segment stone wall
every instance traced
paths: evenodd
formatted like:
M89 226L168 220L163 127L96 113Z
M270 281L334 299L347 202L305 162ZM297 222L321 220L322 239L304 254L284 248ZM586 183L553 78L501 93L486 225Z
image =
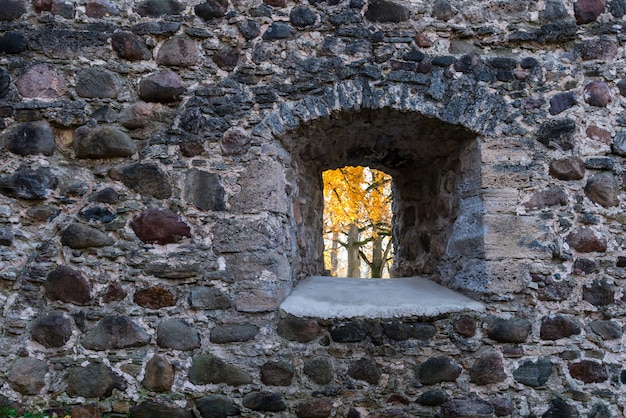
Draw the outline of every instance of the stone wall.
M1 125L0 202L0 404L29 408L74 408L73 416L120 415L170 417L280 416L317 417L514 416L615 417L624 416L626 374L624 344L626 253L623 242L626 139L624 39L626 4L623 0L469 1L460 0L412 1L210 1L0 0L0 121ZM427 273L440 283L483 301L487 310L423 318L327 320L286 316L279 305L303 276L322 273L320 170L352 163L368 164L394 175L394 226L399 274Z

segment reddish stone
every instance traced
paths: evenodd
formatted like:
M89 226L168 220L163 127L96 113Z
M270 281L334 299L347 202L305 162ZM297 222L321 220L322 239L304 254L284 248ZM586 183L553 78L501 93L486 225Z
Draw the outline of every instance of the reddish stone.
M610 172L605 172L601 173L595 174L593 176L589 177L584 190L587 197L592 201L606 208L616 206L619 204L619 200L618 196L619 192L619 188L614 175Z
M584 91L584 95L585 101L589 104L593 106L600 107L604 107L612 101L612 97L609 86L605 82L601 81L593 81L585 86Z
M604 280L595 280L583 286L583 299L595 306L607 306L614 302L615 294L615 288Z
M583 227L578 227L566 237L566 241L571 248L579 252L587 253L592 252L605 252L607 249L606 241L597 237L595 233L591 228Z
M52 0L34 0L32 4L33 4L34 9L39 13L43 12L44 11L51 11L52 5Z
M128 292L120 285L116 283L113 283L108 286L105 294L102 300L106 303L109 303L115 301L121 300L125 298Z
M575 46L580 55L583 60L610 59L615 57L618 49L618 45L616 41L606 38L602 38L598 39L593 39L585 40Z
M414 37L414 41L418 47L425 48L429 48L431 47L433 43L427 36L420 34L416 34Z
M177 242L184 237L191 237L191 231L189 226L181 220L179 216L172 212L166 209L151 209L141 213L130 222L131 227L141 241L148 243L155 243L163 245Z
M590 23L595 21L599 15L603 13L605 9L605 0L577 0L574 6L574 12L577 24L583 24Z
M526 208L531 209L540 209L552 206L563 206L567 205L568 201L568 196L566 192L561 189L555 188L548 188L543 190L535 192L531 196L528 202L525 203Z
M181 94L185 92L186 89L180 78L176 73L169 71L161 71L147 76L140 81L139 90L139 95L142 100L149 102L170 102L178 100Z
M571 376L586 383L600 383L606 381L608 378L608 373L605 366L603 364L593 361L587 360L583 360L576 363L569 363L568 368Z
M48 274L45 285L46 294L49 298L79 305L85 305L91 302L91 285L82 275L79 271L67 266L59 266Z
M237 127L233 127L224 132L221 142L221 148L223 153L227 155L237 154L241 154L246 152L249 146L250 138L246 131L241 128Z
M285 0L264 0L264 4L265 3L273 7L280 7L278 8L286 7L287 3L287 1Z
M578 158L572 158L567 158L560 160L554 161L550 164L549 171L552 176L560 180L578 180L584 178L585 169L585 165L584 161Z
M165 41L159 50L156 58L157 64L168 66L185 67L189 67L197 64L200 60L200 49L198 43L187 36L179 35Z
M281 337L291 341L306 342L312 341L314 339L319 335L321 328L315 319L310 319L300 318L290 315L280 320L278 324L277 332Z
M148 60L152 58L152 54L146 46L142 38L130 32L122 31L114 33L111 37L111 42L113 50L122 58L131 61L144 60Z
M545 317L542 319L540 331L540 338L544 340L556 340L574 335L580 334L581 330L579 323L574 320L561 315L557 315L552 317Z
M234 48L226 48L217 52L212 58L216 65L221 69L225 71L232 71L236 66L238 62L239 58L239 51Z
M595 125L590 125L586 130L587 137L594 140L602 142L606 144L611 144L611 134L609 131L599 127Z
M16 82L16 86L21 95L28 98L42 98L53 99L62 96L66 93L67 89L64 77L57 72L55 68L47 64L36 64L29 68Z
M459 318L454 322L453 327L455 332L465 337L473 337L476 332L476 322L475 318L466 315Z
M330 416L332 411L333 406L331 400L320 398L298 404L296 408L296 416L299 418L325 418Z
M389 404L395 404L408 405L410 404L410 400L403 396L404 395L396 394L392 394L387 400L388 405Z
M156 392L166 392L170 391L173 384L175 372L174 368L165 356L161 355L156 355L150 359L146 365L146 369L144 378L141 384L148 390Z
M470 370L469 370L471 381L479 385L485 385L497 383L504 381L506 378L506 374L504 370L503 362L501 357L497 352L493 351L485 354L476 360Z
M616 266L619 267L626 267L626 256L618 256L616 263Z
M76 406L72 406L69 415L73 418L102 418L102 411L98 405L78 405ZM66 411L63 411L58 414L58 416L63 417Z
M164 307L173 306L176 304L176 299L173 293L167 288L160 286L155 286L136 291L134 295L134 301L140 306L151 309L159 309Z
M119 123L126 128L131 129L135 129L142 128L148 125L152 119L153 113L152 105L142 101L139 101L121 111L118 118Z

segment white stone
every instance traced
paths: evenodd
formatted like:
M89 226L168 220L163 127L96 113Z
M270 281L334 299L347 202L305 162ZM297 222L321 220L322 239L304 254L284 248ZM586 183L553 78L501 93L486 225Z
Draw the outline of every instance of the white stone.
M482 303L446 288L424 277L416 277L385 279L342 278L315 276L304 279L299 283L279 307L287 313L300 317L309 317L326 319L335 318L352 318L357 317L376 318L411 317L411 316L432 317L448 313L466 311L484 311L485 307Z

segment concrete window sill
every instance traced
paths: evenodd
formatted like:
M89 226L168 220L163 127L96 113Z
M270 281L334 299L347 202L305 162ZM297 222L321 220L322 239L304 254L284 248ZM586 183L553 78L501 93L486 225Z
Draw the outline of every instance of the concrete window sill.
M468 311L484 311L485 307L482 303L469 298L422 277L383 279L342 278L314 276L305 279L298 283L292 292L282 303L280 307L284 312L300 317L308 317L326 319L336 318L338 319L359 317L369 318L432 317L455 312Z

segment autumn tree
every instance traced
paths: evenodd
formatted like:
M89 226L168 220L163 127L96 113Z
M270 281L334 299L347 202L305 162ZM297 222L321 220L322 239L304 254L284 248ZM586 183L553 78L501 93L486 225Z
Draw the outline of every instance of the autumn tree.
M367 266L370 277L382 277L391 260L391 192L390 187L391 177L383 172L365 167L354 167L349 166L333 170L328 170L323 173L324 191L324 234L326 245L325 258L333 276L341 275L343 270L340 258L340 248L344 248L346 255L346 276L351 277L361 277L361 261Z

